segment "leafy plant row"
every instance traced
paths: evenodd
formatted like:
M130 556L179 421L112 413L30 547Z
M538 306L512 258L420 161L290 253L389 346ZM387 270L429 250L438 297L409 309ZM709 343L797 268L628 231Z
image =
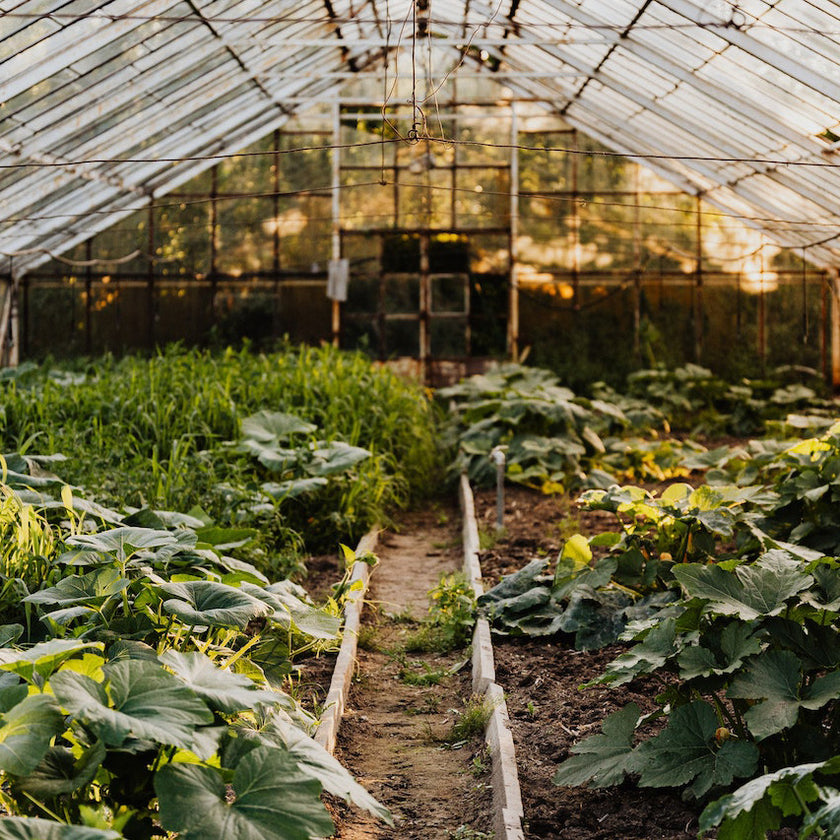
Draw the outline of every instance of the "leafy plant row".
M784 384L781 378L774 382L727 384L696 365L672 371L640 371L629 378L627 394L620 394L601 383L593 384L590 398L574 394L546 370L507 365L437 392L438 400L450 410L445 441L458 452L452 471L466 471L474 485L491 485L496 475L490 455L496 448L505 451L507 480L552 493L575 489L606 488L617 481L656 480L685 476L690 472L685 462L704 453L703 447L690 441L666 437L669 432L679 430L708 434L762 432L771 421L792 437L829 427L834 405L819 396L816 381L811 388L800 383Z
M199 506L219 523L258 525L261 534L252 552L293 554L303 544L313 551L334 550L339 541L350 542L431 485L439 458L433 405L421 389L372 364L366 357L325 346L292 348L269 354L228 351L220 354L172 347L152 357L103 358L74 365L25 365L5 373L0 388L0 437L5 451L64 455L62 474L71 485L81 486L92 499L112 508L147 507L186 511ZM293 493L254 498L262 483L283 480L255 460L223 446L239 439L243 419L264 410L301 416L315 429L298 434L294 445L314 448L340 443L370 452L347 477L330 476L326 485L310 488L304 506Z
M52 483L34 460L8 455L0 495L0 523L3 533L0 645L0 772L4 781L0 796L8 816L0 819L0 838L149 838L175 832L183 838L307 838L329 836L334 827L319 797L322 789L351 801L388 820L389 816L307 732L313 721L281 687L301 653L334 645L339 631L339 600L317 608L302 589L289 581L271 582L252 565L230 555L253 537L252 530L220 527L189 515L143 509L127 516L75 497L66 484L54 498L43 485ZM338 584L335 597L340 598L347 584Z
M802 837L837 836L840 825L840 456L840 423L821 436L783 448L767 443L739 448L708 455L716 465L715 485L672 485L658 497L636 486L585 492L582 505L614 513L619 529L588 539L579 535L567 541L551 575L546 561L539 559L483 596L483 605L502 631L533 634L565 632L574 635L580 647L597 647L621 637L631 645L589 683L621 686L642 675L658 675L662 686L655 712L645 714L633 703L608 717L600 733L577 744L554 778L558 785L610 786L631 778L644 787L682 787L706 805L700 824L702 834L716 828L718 838L758 839L782 825L796 824Z
M341 601L347 592L353 553L345 551L348 571L324 606L315 606L304 590L279 574L292 568L287 553L349 541L430 482L437 457L433 407L423 392L356 357L325 348L259 356L229 352L220 356L172 349L151 359L106 360L88 368L24 367L4 377L0 424L6 449L0 481L0 797L7 815L0 819L0 838L226 838L291 840L330 835L334 829L319 795L324 789L389 820L389 815L308 734L315 722L286 691L305 656L336 645Z

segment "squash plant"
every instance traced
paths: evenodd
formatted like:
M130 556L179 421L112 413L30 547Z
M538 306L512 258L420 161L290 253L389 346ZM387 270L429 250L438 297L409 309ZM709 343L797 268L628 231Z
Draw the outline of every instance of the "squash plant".
M250 529L220 528L190 515L143 510L124 515L89 505L64 488L60 501L35 490L0 485L0 497L15 502L19 557L7 574L36 563L45 576L6 576L0 643L0 774L5 782L0 792L8 816L0 820L1 838L150 838L176 831L181 837L292 840L331 835L333 824L319 797L323 789L389 820L388 812L306 734L313 721L282 688L296 655L337 643L340 603L317 607L301 588L288 581L269 582L255 567L227 553L252 538ZM33 462L11 459L26 479Z
M715 487L672 484L658 496L637 486L613 486L606 490L589 490L580 497L579 504L586 509L612 512L620 527L588 539L579 533L566 542L551 573L548 558L536 559L478 598L478 606L491 621L495 632L519 635L541 636L563 633L572 634L577 649L599 648L617 640L629 624L646 618L680 596L673 569L688 561L706 561L724 554L724 545L730 556L739 557L760 547L759 536L766 538L752 520L762 505L766 505L776 497L757 488Z
M628 626L625 637L634 643L591 682L620 686L642 674L668 675L657 713L645 716L632 704L606 719L601 733L578 743L554 776L557 784L613 785L631 777L643 786L685 786L698 799L710 801L701 818L701 831L718 830L717 837L757 840L784 823L798 825L801 837L836 835L840 820L840 559L818 549L838 544L831 502L838 474L839 427L835 425L823 436L795 444L751 472L772 480L772 488L744 488L744 497L757 503L735 520L744 538L737 552L714 551L709 557L689 557L669 569L682 597L645 620Z

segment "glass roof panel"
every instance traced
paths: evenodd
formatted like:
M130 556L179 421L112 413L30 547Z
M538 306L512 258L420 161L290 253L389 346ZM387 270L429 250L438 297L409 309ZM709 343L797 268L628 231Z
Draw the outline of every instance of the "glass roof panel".
M162 193L213 162L190 157L234 149L283 123L294 110L351 94L352 76L360 71L357 94L371 105L388 99L410 118L412 101L430 112L454 90L447 76L458 64L465 79L454 88L459 98L529 98L566 115L570 123L616 151L637 156L682 190L706 193L718 206L750 216L775 235L812 243L824 238L826 222L840 223L835 200L840 184L839 170L808 165L827 162L840 129L840 6L828 0L755 0L711 4L695 0L522 0L506 7L487 0L432 0L428 23L415 30L412 1L307 0L291 8L287 0L72 0L0 0L6 36L0 39L0 165L30 165L0 171L0 235L20 245L46 240L57 248L116 212L127 212L147 189ZM479 93L466 80L478 72L505 84L505 92ZM8 222L13 209L35 214L38 223ZM786 212L801 215L798 228L784 227ZM836 249L821 248L824 259L837 259ZM96 221L85 223L85 211L96 209ZM78 171L84 157L101 161Z

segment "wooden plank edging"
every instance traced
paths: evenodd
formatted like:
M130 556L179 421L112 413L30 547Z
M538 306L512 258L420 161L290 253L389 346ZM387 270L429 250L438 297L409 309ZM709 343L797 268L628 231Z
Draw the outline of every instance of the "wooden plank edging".
M513 740L509 725L509 719L503 690L495 681L495 671L489 622L482 618L477 620L473 636L472 655L473 692L484 696L491 709L490 717L485 732L485 738L492 760L491 784L493 795L494 819L494 835L497 840L525 840L521 821L524 815ZM462 473L459 492L463 523L464 572L478 598L483 593L479 555L479 536L475 513L474 498L466 475Z
M355 562L351 576L351 586L357 582L361 582L361 588L350 592L344 606L344 621L342 639L325 704L325 709L313 738L331 754L334 752L338 733L354 671L363 604L368 587L371 568L366 562ZM374 551L378 540L379 528L374 528L361 538L355 551L357 557Z

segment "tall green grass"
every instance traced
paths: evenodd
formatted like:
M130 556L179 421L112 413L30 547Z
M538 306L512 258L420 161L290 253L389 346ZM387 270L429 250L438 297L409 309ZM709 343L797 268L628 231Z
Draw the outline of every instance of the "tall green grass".
M44 454L63 453L67 458L60 469L62 478L81 487L96 501L114 507L128 506L187 511L198 505L217 521L231 516L230 497L218 491L222 483L244 493L259 485L252 464L226 455L221 443L238 437L240 419L261 409L294 413L317 425L320 439L338 439L370 450L374 455L358 467L353 481L319 495L316 504L300 500L286 506L284 523L265 523L267 530L309 529L302 537L311 547L356 537L368 526L433 488L440 468L434 407L422 388L372 364L366 356L325 347L290 347L269 355L230 350L220 353L171 347L149 358L108 356L67 366L50 363L24 367L0 384L0 445L3 451Z

